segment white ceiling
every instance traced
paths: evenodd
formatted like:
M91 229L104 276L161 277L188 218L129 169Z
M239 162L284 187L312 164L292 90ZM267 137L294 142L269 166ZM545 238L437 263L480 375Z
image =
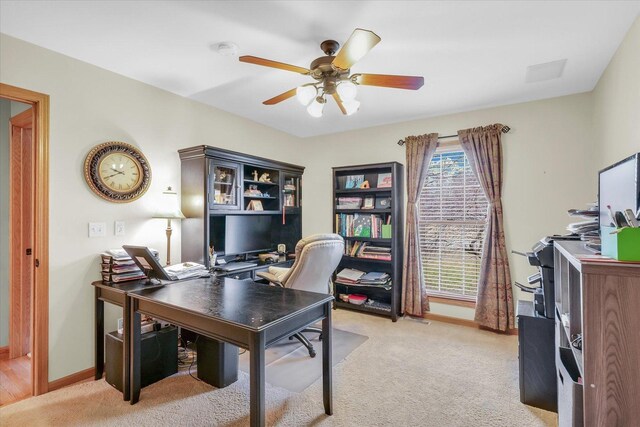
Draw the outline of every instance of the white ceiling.
M307 137L451 113L565 95L592 90L640 10L640 1L466 1L339 1L1 1L0 6L0 31L24 40L298 136ZM359 86L360 111L352 116L343 116L333 102L329 103L322 118L311 118L294 97L275 106L264 106L263 101L313 79L299 74L239 62L236 58L219 56L210 47L225 40L237 43L240 55L252 55L305 67L322 54L319 45L325 38L344 42L356 27L374 30L383 40L352 68L352 72L425 76L425 86L417 91ZM526 67L567 58L562 78L525 84Z

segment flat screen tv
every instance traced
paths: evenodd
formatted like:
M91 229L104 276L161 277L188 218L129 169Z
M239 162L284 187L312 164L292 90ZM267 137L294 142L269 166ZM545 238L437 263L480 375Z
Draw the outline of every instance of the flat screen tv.
M211 218L210 235L210 242L214 245L214 249L217 254L227 256L271 251L274 246L271 239L272 217L268 215L228 215L224 216L215 216Z
M635 154L604 169L599 172L599 221L600 227L612 225L607 207L609 205L613 212L631 209L637 214L640 207L640 153Z

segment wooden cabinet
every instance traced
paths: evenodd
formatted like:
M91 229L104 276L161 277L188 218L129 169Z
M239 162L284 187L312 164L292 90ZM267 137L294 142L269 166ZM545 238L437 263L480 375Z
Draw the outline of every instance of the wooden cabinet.
M387 316L395 322L400 314L400 303L402 288L404 198L403 180L404 176L403 165L396 162L340 167L333 168L333 217L334 231L345 238L345 252L337 270L338 272L345 268L350 268L366 272L380 272L389 274L391 281L391 288L340 284L334 280L335 307L344 308ZM362 305L357 305L341 300L341 295L360 294L367 296L368 301ZM381 253L364 253L363 248L380 248ZM354 201L349 205L349 198ZM364 230L360 224L364 224Z
M556 348L556 366L558 373L558 410L560 426L627 426L636 425L640 419L640 264L594 260L592 253L585 249L583 243L572 241L556 242L555 247Z
M181 208L186 217L181 223L182 241L182 259L199 262L209 267L209 248L211 244L213 224L222 217L229 215L263 215L271 221L271 237L274 251L278 243L284 243L291 253L301 236L302 228L302 179L304 167L209 146L197 146L179 150L181 162Z

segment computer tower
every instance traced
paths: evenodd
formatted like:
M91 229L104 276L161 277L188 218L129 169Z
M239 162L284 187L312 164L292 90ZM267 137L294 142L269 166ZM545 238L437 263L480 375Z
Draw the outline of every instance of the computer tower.
M217 388L223 388L237 381L238 375L239 350L237 346L200 335L196 339L197 353L197 375L199 379Z
M170 326L157 331L141 334L141 386L144 387L176 373L178 369L178 332L176 327ZM105 344L106 352L105 365L106 381L118 390L123 392L123 346L122 335L115 331L107 334Z

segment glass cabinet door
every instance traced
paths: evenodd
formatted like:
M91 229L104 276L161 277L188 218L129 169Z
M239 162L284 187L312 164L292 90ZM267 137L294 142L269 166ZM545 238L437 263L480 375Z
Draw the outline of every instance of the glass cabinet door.
M212 160L210 164L209 183L209 205L211 209L240 209L238 195L239 184L238 186L240 168L239 164L222 162Z
M283 186L282 190L283 196L283 204L285 208L301 208L301 176L296 174L292 174L284 173Z

